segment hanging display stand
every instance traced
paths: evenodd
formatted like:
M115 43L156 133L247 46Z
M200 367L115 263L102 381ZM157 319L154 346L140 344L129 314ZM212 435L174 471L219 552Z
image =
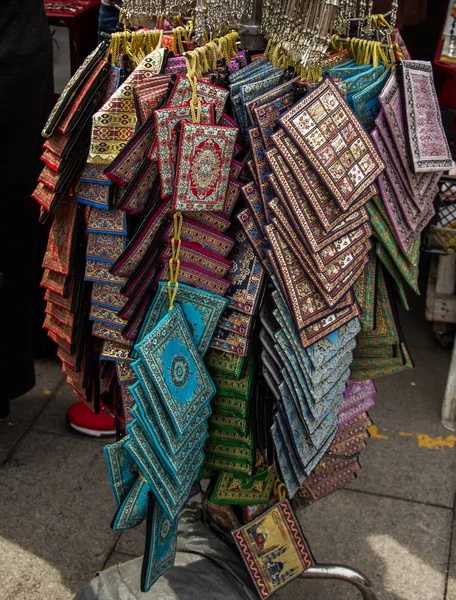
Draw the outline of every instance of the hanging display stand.
M147 539L141 572L141 592L146 592L175 564L179 514L190 499L198 496L204 521L235 542L262 599L297 578L343 580L357 588L365 600L377 600L369 579L353 567L316 563L294 510L317 501L355 479L372 422L367 412L374 404L374 378L414 367L396 315L396 294L408 310L404 284L418 294L419 236L432 215L435 183L451 161L442 128L429 64L406 59L394 70L407 51L395 27L397 0L393 0L391 26L382 15L372 15L372 1L362 0L358 12L352 0L318 3L308 0L282 6L283 0L210 0L210 7L199 0L186 27L180 14L172 18L166 0L159 11L153 0L125 0L119 21L126 26L90 54L46 122L44 167L33 197L40 203L42 223L54 212L41 284L48 289L45 327L56 342L69 385L96 413L100 408L100 379L117 422L118 441L103 448L117 507L112 529L131 529L146 521ZM439 157L430 161L419 148L402 148L413 167L403 162L416 208L406 220L396 205L404 182L392 178L399 164L389 145L399 108L386 92L398 93L400 78L426 77ZM78 143L90 150L75 188L70 188L81 153ZM241 190L247 207L230 220ZM419 127L418 106L412 105L408 125ZM426 173L425 197L415 178L415 171ZM250 146L243 163L234 157L244 149L237 134ZM76 257L79 242L79 229L88 235ZM234 119L223 110L230 96ZM358 24L358 37L349 37Z
M370 581L361 571L344 565L318 564L308 568L301 576L302 579L331 580L345 581L358 589L361 593L363 600L379 600ZM251 22L247 24L238 24L241 41L241 46L245 49L254 52L265 48L265 39L261 31L262 0L253 0L253 8ZM110 38L109 34L102 37Z

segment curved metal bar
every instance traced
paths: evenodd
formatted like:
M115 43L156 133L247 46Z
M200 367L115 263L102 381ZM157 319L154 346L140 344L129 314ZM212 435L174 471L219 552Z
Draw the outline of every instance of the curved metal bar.
M353 585L361 592L363 600L378 600L377 596L369 579L359 571L350 567L339 565L316 564L305 571L301 577L311 579L337 579L349 582Z

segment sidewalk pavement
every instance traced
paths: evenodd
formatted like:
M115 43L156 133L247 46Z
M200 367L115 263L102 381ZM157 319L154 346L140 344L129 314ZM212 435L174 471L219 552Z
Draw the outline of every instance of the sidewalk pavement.
M380 600L456 600L456 538L455 534L456 437L442 427L439 416L451 354L439 347L418 311L403 316L403 328L416 365L415 370L377 380L377 406L369 413L376 424L367 449L361 456L362 470L353 484L300 512L302 527L318 562L349 564L364 572L373 582ZM11 415L0 423L0 600L71 600L77 590L103 568L143 554L144 529L121 533L109 529L114 507L102 452L104 442L76 436L65 427L65 410L76 398L64 381L58 362L40 361L37 365L38 382L34 390L12 403ZM277 600L356 600L361 595L347 583L296 580L276 595Z

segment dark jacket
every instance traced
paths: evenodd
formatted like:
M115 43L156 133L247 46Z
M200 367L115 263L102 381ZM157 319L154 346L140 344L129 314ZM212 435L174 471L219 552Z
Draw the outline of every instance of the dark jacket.
M52 43L42 0L2 0L0 7L0 130L1 134L0 155L0 271L3 280L0 289L0 403L27 392L34 384L32 328L36 286L39 273L37 262L38 206L30 196L35 186L40 167L39 159L42 142L40 133L52 100Z

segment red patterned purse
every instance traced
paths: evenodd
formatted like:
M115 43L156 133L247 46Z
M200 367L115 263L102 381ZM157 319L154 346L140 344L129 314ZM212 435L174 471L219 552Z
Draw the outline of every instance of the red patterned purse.
M173 208L180 211L219 210L224 209L231 166L237 134L237 130L230 127L204 125L193 123L184 123L180 142L173 204Z

